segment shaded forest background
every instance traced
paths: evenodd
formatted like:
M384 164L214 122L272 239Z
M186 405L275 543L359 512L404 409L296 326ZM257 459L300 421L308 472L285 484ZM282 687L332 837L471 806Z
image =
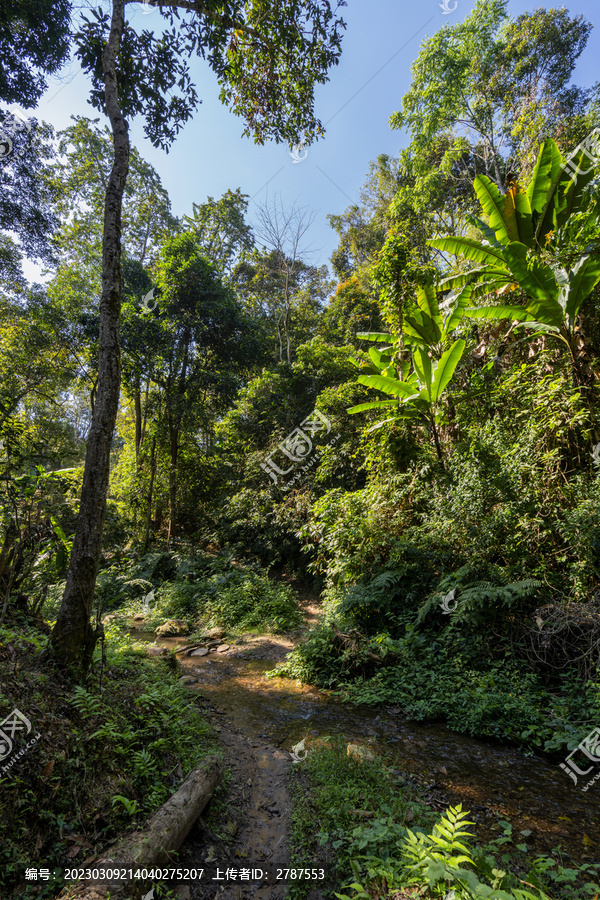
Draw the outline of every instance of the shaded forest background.
M512 19L503 0L479 0L463 24L446 26L424 44L414 64L412 86L389 122L409 136L405 151L373 161L359 201L329 221L340 239L328 270L308 253L311 211L272 195L249 227L248 199L238 187L194 205L189 217L175 218L158 174L132 147L123 206L122 241L121 390L110 454L110 485L92 619L97 623L126 597L142 598L153 585L163 614L195 621L208 602L215 611L246 590L248 609L269 589L268 574L324 592L325 616L284 670L323 686L343 686L357 701L400 700L413 718L445 718L455 728L553 751L575 746L597 716L600 579L598 360L600 354L597 129L599 122L599 87L581 88L571 82L592 25L567 11L539 9ZM0 346L0 600L4 625L40 627L57 616L75 530L85 453L98 387L98 345L105 193L113 161L113 137L99 120L79 117L61 134L35 119L13 134L3 163L0 260L1 341ZM28 284L20 269L23 254L48 265L45 284ZM135 578L163 553L177 562L168 579ZM184 557L202 553L201 576L190 576Z

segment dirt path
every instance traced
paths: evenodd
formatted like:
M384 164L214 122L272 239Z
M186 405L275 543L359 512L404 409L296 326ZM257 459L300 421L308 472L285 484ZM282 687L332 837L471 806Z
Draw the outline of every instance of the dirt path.
M177 896L191 900L205 900L216 897L231 900L250 896L267 900L282 900L285 894L285 880L276 876L289 867L289 824L291 804L286 781L293 761L291 754L278 746L278 741L268 741L256 718L248 717L240 730L243 719L238 708L234 718L210 699L211 686L217 689L224 679L236 678L242 681L238 659L250 663L254 660L281 661L294 645L290 640L282 637L246 636L242 644L234 645L216 661L183 657L182 664L184 674L201 676L197 685L190 683L190 689L199 693L206 716L218 733L230 775L223 797L224 810L219 810L219 831L210 827L204 818L199 820L182 849L178 863L182 868L205 868L202 881L176 888Z

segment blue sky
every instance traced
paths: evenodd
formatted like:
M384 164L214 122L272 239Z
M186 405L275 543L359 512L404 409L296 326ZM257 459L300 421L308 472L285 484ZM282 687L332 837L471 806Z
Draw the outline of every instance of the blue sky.
M219 102L216 80L204 62L194 61L193 68L199 96L203 100L192 121L185 126L168 155L156 149L144 138L141 120L131 122L131 139L145 158L156 168L170 196L175 215L190 214L192 202L202 203L208 195L218 198L228 189L240 188L252 198L248 217L252 224L254 205L277 191L285 203L295 202L314 211L316 217L308 240L313 248L312 263L327 263L338 241L325 216L340 213L357 198L371 161L381 153L396 155L406 142L402 134L389 128L389 114L400 108L402 96L410 86L410 69L423 40L445 25L466 18L475 0L447 0L450 7L457 3L457 10L445 16L437 0L350 0L343 14L347 24L340 64L332 70L329 84L318 87L316 113L327 126L325 138L309 148L304 161L295 164L288 147L273 143L260 147L241 135L244 124ZM61 80L53 79L35 114L60 129L66 127L75 113L95 118L99 115L87 102L90 81L73 63ZM567 7L572 15L582 13L595 27L576 70L574 81L587 87L599 79L600 37L597 0L580 0ZM145 28L160 27L161 17L157 10L145 13L142 4L128 6L128 19ZM509 11L514 16L541 6L551 8L552 2L510 0ZM27 273L33 278L33 266Z

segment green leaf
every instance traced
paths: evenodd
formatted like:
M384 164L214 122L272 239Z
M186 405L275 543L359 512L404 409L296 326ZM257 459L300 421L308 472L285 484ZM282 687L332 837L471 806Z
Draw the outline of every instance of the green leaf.
M594 135L597 142L600 135L600 129L595 129L575 151L566 158L565 165L566 187L562 193L563 201L559 206L556 213L556 227L562 227L570 216L574 213L582 211L587 187L598 172L598 145L594 148Z
M417 287L416 306L414 304L405 311L403 322L403 332L409 343L414 344L424 344L428 346L439 342L441 338L442 320L437 301L436 290L433 285Z
M528 296L534 299L553 301L562 319L562 312L557 300L558 288L555 277L551 269L534 257L528 258L526 246L519 242L510 242L505 251L507 264L515 280Z
M495 246L483 244L472 239L461 237L445 237L426 241L429 245L444 252L452 253L463 257L478 263L489 264L496 266L500 263L504 268L506 264L502 250L497 250ZM502 247L498 243L497 247Z
M600 279L600 257L583 256L577 263L569 274L569 281L566 290L566 301L564 305L565 312L569 319L572 327L583 302L590 294Z
M554 179L562 167L562 157L554 140L550 139L545 141L541 146L531 180L527 190L527 195L534 220L538 218L545 206L553 185Z
M501 193L497 186L491 179L484 175L478 175L474 181L474 188L482 208L489 218L489 223L496 235L497 240L503 243L507 243L515 237L509 233L508 226L504 216L504 209L505 197Z
M378 375L363 375L358 377L358 382L365 385L399 397L411 396L417 393L415 386L407 382L402 382L398 380Z
M394 343L395 339L391 333L367 332L358 332L357 335L358 338L370 341L379 342L387 342Z
M382 357L383 353L378 351L374 348L369 348L368 352L370 357L374 364L378 369L382 369L387 367L390 363L389 356L382 362Z
M542 246L550 232L555 230L563 225L571 214L582 210L582 201L587 188L595 173L595 166L590 166L590 162L584 150L577 148L567 157L564 162L553 154L551 171L550 175L551 183L546 202L541 210L536 230L536 241ZM576 168L580 169L582 174L577 173Z
M431 360L427 352L424 348L416 347L413 351L413 364L420 382L426 386L429 394L431 393L432 381L432 365Z
M473 284L465 284L454 299L453 305L443 324L442 337L445 338L458 324L463 317L466 306L470 299L473 292Z
M466 308L465 313L468 317L475 318L508 319L520 321L528 320L531 318L527 310L523 307L515 306L499 305L491 307L482 307Z
M467 214L465 218L468 223L479 230L493 247L501 248L503 246L497 239L494 231L478 216Z
M63 544L67 544L67 538L63 530L56 520L54 516L51 516L51 523L53 527L53 530L56 536L60 539Z
M530 328L541 333L560 334L560 329L556 326L534 321L527 321L517 325L515 330L519 328ZM534 335L529 335L527 339L531 339Z
M504 216L507 224L508 233L514 236L514 240L520 241L528 247L532 247L534 242L534 236L532 222L532 212L527 193L516 183L507 192L505 202Z
M435 404L450 381L459 362L463 355L466 344L465 339L459 339L454 342L450 348L443 353L435 369L431 391L431 402Z
M352 414L372 409L378 409L391 406L398 406L398 400L382 400L380 401L375 401L362 403L347 409L348 414Z

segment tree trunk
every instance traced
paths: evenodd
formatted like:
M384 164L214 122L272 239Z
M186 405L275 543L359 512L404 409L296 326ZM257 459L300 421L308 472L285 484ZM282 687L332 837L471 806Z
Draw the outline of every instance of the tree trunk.
M65 589L56 623L51 636L51 650L59 664L80 667L84 673L88 668L99 633L90 623L95 583L99 562L108 488L111 444L116 420L120 388L119 326L121 303L121 222L122 202L128 171L130 150L127 124L120 109L115 65L123 33L125 0L114 0L109 38L102 55L106 111L111 123L114 143L114 160L106 191L102 256L102 294L100 306L98 384L87 448L79 512Z
M221 759L211 756L189 774L179 789L157 811L142 831L125 838L110 850L110 857L103 857L88 868L108 869L151 868L172 865L172 856L179 848L189 833L194 823L201 814L223 776L224 767ZM116 898L133 894L130 886L119 880L110 885L89 884L78 886L73 893L68 888L61 896L61 900L72 897L81 900L94 900L106 897Z
M142 438L142 419L141 396L140 380L138 376L135 383L134 390L135 427L135 444L136 464L138 462Z
M440 462L442 471L445 472L445 466L437 429L435 422L435 418L433 412L432 412L430 420L430 427L434 440L435 447L439 462Z
M284 297L285 301L284 324L284 329L286 340L286 347L287 361L288 365L291 365L291 348L289 323L290 311L290 287L289 283L290 279L290 273L289 266L284 259L285 271L285 292Z
M156 469L156 435L154 433L151 448L150 471L150 479L148 495L145 530L143 548L146 553L149 543L149 539L153 497L154 484Z
M175 528L177 516L177 473L178 457L179 435L179 427L170 425L170 455L169 478L169 521L168 528L167 545L170 546L170 541Z

